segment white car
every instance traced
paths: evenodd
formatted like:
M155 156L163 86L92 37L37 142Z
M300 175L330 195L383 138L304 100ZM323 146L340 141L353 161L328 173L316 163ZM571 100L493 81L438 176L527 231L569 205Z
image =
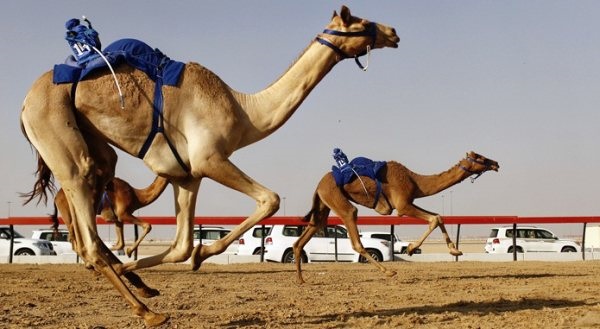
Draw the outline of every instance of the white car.
M56 255L56 254L51 243L45 240L33 239L27 239L16 231L13 230L14 234L13 255L18 256L29 256L52 255ZM0 227L0 256L9 256L10 252L11 232L9 227Z
M337 225L335 226L329 226L314 235L309 242L305 245L302 256L302 262L319 262L336 261L336 239L337 241L337 261L346 262L366 262L366 260L356 252L352 248L347 229L343 226ZM270 233L266 238L265 243L265 260L275 262L290 263L295 262L295 258L293 254L293 244L304 230L305 226L301 225L274 225ZM373 258L378 261L388 261L392 259L391 252L388 240L376 238L365 237L360 239L364 247Z
M263 235L264 237L268 236L273 226L264 226L264 231L262 225L257 225L252 228L241 236L238 241L238 255L261 255Z
M410 243L409 242L400 240L396 234L392 235L388 232L373 232L367 231L369 232L361 232L361 239L366 238L381 239L387 241L389 246L390 237L393 237L394 244L393 247L394 254L407 254L408 247ZM421 254L421 248L416 248L413 253L416 254Z
M516 238L516 251L520 253L525 252L581 252L580 246L577 242L570 240L564 240L557 237L549 230L532 226L518 226ZM513 253L513 230L512 226L507 226L492 229L489 237L486 242L485 249L486 253Z
M69 239L69 233L67 229L58 229L56 235L53 229L39 229L32 232L32 239L48 240L52 244L53 248L57 255L76 255L76 252L72 249L72 245ZM124 250L116 250L112 252L118 255L125 255ZM112 248L113 244L108 242L103 242L109 249Z
M198 245L200 242L204 245L209 245L222 238L228 234L230 230L222 227L212 226L201 226L201 228L195 228L193 234L194 246ZM228 246L228 248L222 253L227 254L237 254L238 250L238 242L237 240Z

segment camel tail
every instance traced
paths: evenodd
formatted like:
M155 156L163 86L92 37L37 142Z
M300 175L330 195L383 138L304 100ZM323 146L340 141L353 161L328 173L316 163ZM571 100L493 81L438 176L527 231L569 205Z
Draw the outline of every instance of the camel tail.
M309 222L314 221L314 217L318 214L322 202L318 193L316 190L313 196L313 202L311 210L302 218L303 223L304 222Z
M56 189L54 182L53 175L50 169L46 164L39 154L37 153L38 164L36 172L37 179L34 185L33 190L27 193L21 193L20 196L26 200L23 203L24 206L33 200L38 198L37 203L38 205L41 201L42 203L47 204L48 197L47 192L50 191L52 195L55 193Z
M143 189L134 189L135 194L141 205L143 207L148 205L155 201L162 193L166 188L169 183L168 179L158 176L157 176L151 184L147 187Z
M50 215L50 220L52 224L51 227L56 235L58 232L59 223L58 216L58 212L57 207L55 202L54 204L54 211L52 215Z

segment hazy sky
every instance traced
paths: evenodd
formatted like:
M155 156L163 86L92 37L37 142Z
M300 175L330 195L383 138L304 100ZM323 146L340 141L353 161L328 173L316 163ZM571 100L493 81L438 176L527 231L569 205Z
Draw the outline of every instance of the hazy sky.
M35 79L71 54L64 38L64 22L70 18L86 15L100 34L103 46L122 38L139 38L177 61L202 63L239 92L257 92L279 77L329 21L332 13L346 3L354 15L395 27L401 40L398 48L373 51L368 72L360 71L351 59L339 63L312 92L288 122L272 135L235 153L230 159L243 171L284 198L278 215L303 215L309 210L316 182L333 166L332 149L340 146L350 158L361 155L376 160L398 160L417 173L432 174L447 170L472 150L500 162L500 171L483 174L474 184L465 181L440 194L416 201L419 206L447 215L587 216L600 214L600 154L598 150L600 114L600 3L595 1L183 1L40 1L6 0L0 6L1 65L0 96L2 107L0 124L3 182L0 192L0 216L45 216L52 207L29 205L23 208L17 193L29 191L34 184L35 156L18 127L22 100ZM204 179L201 185L196 215L248 215L254 210L254 200ZM120 152L117 175L139 188L148 185L154 177L142 161ZM173 198L170 187L158 201L138 213L144 215L174 215ZM370 215L374 212L361 208L359 214Z

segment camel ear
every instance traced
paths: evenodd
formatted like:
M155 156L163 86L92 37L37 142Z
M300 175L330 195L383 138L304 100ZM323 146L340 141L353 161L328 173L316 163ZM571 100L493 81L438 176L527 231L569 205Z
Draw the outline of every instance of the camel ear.
M351 22L351 13L349 9L349 8L344 5L342 5L340 12L340 17L345 25L348 26Z
M338 16L337 12L335 9L331 18L332 19L337 16Z

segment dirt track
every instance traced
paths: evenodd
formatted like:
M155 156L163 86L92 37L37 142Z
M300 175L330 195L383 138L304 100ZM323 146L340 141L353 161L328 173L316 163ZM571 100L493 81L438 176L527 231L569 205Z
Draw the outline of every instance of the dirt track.
M149 285L159 289L162 296L144 300L152 310L167 313L172 317L162 328L427 328L551 328L600 327L600 264L596 261L575 262L517 262L513 263L469 262L412 263L408 262L385 263L387 267L398 272L397 277L387 278L368 264L305 264L306 285L296 286L293 265L263 263L224 265L205 264L199 272L191 272L188 265L166 265L138 272ZM0 328L120 328L143 327L142 320L133 315L124 301L103 277L96 277L80 265L15 265L1 264L0 269Z

